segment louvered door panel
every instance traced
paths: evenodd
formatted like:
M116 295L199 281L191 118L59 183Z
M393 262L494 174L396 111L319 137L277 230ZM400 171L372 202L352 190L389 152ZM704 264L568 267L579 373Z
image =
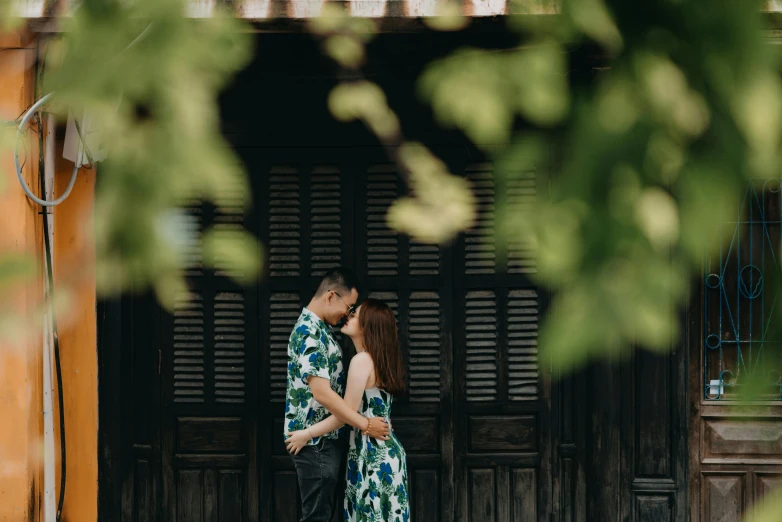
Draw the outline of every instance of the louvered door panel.
M266 167L267 178L262 182L274 187L266 197L265 217L268 221L268 243L271 250L269 262L269 279L263 282L261 292L265 315L261 317L267 336L262 347L268 354L266 366L262 368L266 385L265 402L261 407L268 419L264 426L264 443L267 474L263 478L267 495L264 508L270 520L292 522L298 519L299 494L293 465L282 441L286 398L289 338L304 305L308 303L324 274L329 270L352 262L345 263L346 252L352 248L354 229L352 213L367 201L348 197L353 189L350 179L354 174L337 155L326 152L319 154L309 151L284 151L273 151L281 160ZM334 337L344 346L344 338L335 330ZM389 234L376 227L381 238L389 239Z
M224 192L220 199L220 207L214 209L211 222L214 231L226 236L234 235L240 233L244 230L245 222L245 207L244 203L247 199L247 195L243 192L247 190L243 184L236 184L223 189ZM223 252L218 251L215 254L216 269L214 275L218 277L237 277L241 278L246 276L246 274L236 273L231 273L225 269L225 264L226 258Z
M435 276L439 274L440 270L440 248L436 245L421 244L411 239L409 242L409 274L412 276Z
M367 241L366 248L366 267L368 276L399 276L399 255L400 251L398 234L387 226L386 218L388 209L398 195L399 190L397 173L392 166L370 166L367 177L365 217Z
M508 399L513 400L536 400L538 396L539 375L537 342L538 337L539 306L537 293L533 288L523 290L510 290L508 296L508 390Z
M358 188L355 210L357 237L357 273L372 297L385 301L394 310L399 328L399 337L405 363L407 394L394 399L392 419L394 430L407 451L410 479L413 519L439 521L445 515L438 507L450 501L442 493L450 492L452 445L450 388L452 384L450 369L451 348L447 329L449 309L451 305L449 253L439 246L420 243L390 229L387 223L388 209L395 200L409 191L394 165L368 161L358 169L362 176L355 181Z
M537 351L537 331L539 315L539 301L537 291L527 277L536 270L535 255L530 245L513 236L513 226L501 232L500 223L507 224L507 216L519 217L532 208L537 194L535 173L498 176L489 164L469 166L464 172L477 198L478 212L475 226L462 236L457 264L461 264L464 276L455 278L455 287L461 299L455 323L462 326L455 342L460 374L456 387L458 404L456 408L457 494L465 499L460 516L467 522L481 522L499 517L502 511L515 522L537 522L538 472L535 462L540 452L540 385Z
M491 274L496 273L496 243L495 232L496 191L494 175L490 167L481 165L468 168L466 175L476 199L477 211L475 226L464 234L464 271L466 275Z
M464 278L457 279L458 286L464 289L463 315L465 353L461 370L464 388L461 392L466 401L500 405L517 401L535 401L538 397L539 377L537 355L537 330L539 314L538 294L526 276L536 270L534 250L510 232L507 236L501 234L495 214L495 209L501 209L503 220L510 216L519 217L531 209L537 195L537 182L535 173L512 173L499 180L490 165L476 165L466 169L465 175L473 186L479 205L479 215L474 228L462 236L462 258L465 274ZM505 258L507 262L499 262L498 251Z
M214 316L214 371L215 375L214 392L216 402L240 404L245 400L246 359L245 306L245 296L240 292L221 292L215 295L213 310Z
M174 403L200 403L205 404L224 403L241 404L245 403L247 328L246 294L241 291L215 291L202 289L197 292L182 295L176 302L172 319L173 338L171 363L171 396Z
M497 399L498 373L496 298L493 291L472 291L467 293L465 304L466 321L465 326L466 354L466 399L471 402L480 401L493 401Z
M268 258L269 272L272 277L289 276L301 276L301 224L302 220L300 202L300 186L301 182L298 169L287 166L276 166L271 168L268 179L269 245L269 253Z
M270 297L269 318L270 382L270 401L277 403L284 403L286 395L288 356L287 351L289 339L293 328L301 312L300 298L298 293L272 293Z
M369 295L370 298L377 299L382 301L389 305L398 321L399 307L399 301L398 294L394 292L371 292Z
M509 213L517 219L524 219L525 215L532 211L537 195L537 180L534 172L511 175L506 182L506 202ZM511 225L509 237L507 237L507 273L512 274L534 274L537 270L537 264L533 245L519 237L512 234L513 227Z
M184 218L181 224L182 230L181 237L184 238L183 244L184 258L186 264L185 275L188 277L198 277L203 276L203 268L202 232L203 228L204 210L202 206L196 202L192 202L183 208Z
M204 372L205 356L204 329L204 310L202 297L198 295L184 294L175 303L173 322L173 401L177 403L204 403Z
M178 297L170 321L171 346L164 342L160 358L164 411L162 429L162 464L165 519L184 520L200 515L217 522L258 519L254 471L256 463L255 421L247 408L256 406L255 386L248 376L256 367L257 331L254 327L255 294L253 290L241 287L227 277L247 275L231 272L229 261L218 252L214 268L203 267L201 238L205 229L210 228L225 236L239 233L248 223L244 212L245 188L238 186L220 193L220 206L192 203L185 210L183 251L190 265L186 272L189 292Z
M439 297L436 292L415 292L410 295L409 306L408 335L409 351L408 360L409 372L410 402L439 402L440 396L440 355L441 343L440 320L440 306Z
M314 168L311 177L310 188L311 200L310 198L311 268L312 276L322 276L330 269L341 265L341 238L343 233L340 198L341 192L340 184L341 180L339 169L335 167L319 166Z

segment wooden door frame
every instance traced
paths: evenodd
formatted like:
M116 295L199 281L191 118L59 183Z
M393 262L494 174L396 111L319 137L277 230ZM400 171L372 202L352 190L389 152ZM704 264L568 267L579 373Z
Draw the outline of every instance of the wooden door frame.
M702 312L703 284L699 282L691 295L687 308L688 312L686 340L689 357L688 372L689 389L688 444L689 449L688 470L688 491L689 521L694 522L700 522L700 475L701 449L700 445L701 437L701 425L700 418L702 399L702 384L703 380L701 331L703 331L703 316Z
M686 336L689 359L688 366L689 391L688 404L688 490L688 521L693 522L708 522L701 517L705 504L702 476L705 467L715 467L704 471L713 475L742 473L747 474L743 483L742 502L744 509L751 507L757 493L754 475L773 474L782 476L782 459L772 462L762 463L762 458L747 460L742 458L732 459L720 459L725 462L703 462L706 449L704 426L704 419L730 417L735 419L743 417L782 420L782 403L775 401L760 401L750 404L737 401L711 402L704 400L704 345L703 336L705 321L703 304L705 296L705 287L702 275L690 297L687 308ZM749 408L744 413L735 411L737 406ZM704 265L699 274L706 274Z
M159 316L161 309L155 304L151 306L151 294L139 295L131 290L120 296L99 299L97 303L98 398L98 519L102 522L132 522L132 513L126 509L126 503L134 501L135 485L127 480L132 477L134 460L143 453L148 462L152 479L149 493L151 500L149 505L151 520L160 520L160 424L159 415L151 415L152 423L148 426L151 438L150 445L136 446L132 436L134 404L133 382L136 342L152 342L159 347ZM160 385L158 376L154 380L150 395L154 402L148 406L157 413L160 409ZM137 341L136 313L142 313L148 327L144 333L155 336ZM155 363L148 352L144 363L150 366Z
M121 350L116 348L122 345L122 321L123 299L119 298L98 299L97 306L98 394L98 520L105 522L121 522L122 479L121 474L123 457L121 413L122 409Z

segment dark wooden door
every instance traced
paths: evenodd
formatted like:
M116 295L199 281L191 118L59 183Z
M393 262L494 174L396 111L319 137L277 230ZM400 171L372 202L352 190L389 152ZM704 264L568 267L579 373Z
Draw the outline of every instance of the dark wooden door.
M506 187L487 166L471 164L459 149L444 152L455 171L467 175L481 200L477 226L450 246L421 245L389 229L384 219L389 205L407 189L381 149L367 148L349 149L262 149L241 151L253 180L254 211L243 217L239 211L219 213L206 204L188 207L195 231L208 224L230 227L241 224L258 233L264 244L264 278L256 287L240 288L222 274L203 269L195 248L189 273L190 293L181 296L172 315L161 312L152 300L129 299L122 315L126 330L134 332L123 352L132 382L121 385L130 414L126 424L135 428L123 446L132 448L132 463L126 463L121 489L123 521L294 521L298 518L299 500L295 471L282 442L288 337L298 315L327 269L342 264L355 268L369 295L388 301L396 313L407 367L409 394L395 402L391 424L408 452L413 519L418 520L523 522L549 519L548 400L538 372L537 327L542 300L527 276L535 269L530 251L521 244L503 248L495 233L494 213L498 205L521 204L536 196L535 176L525 175ZM347 354L352 353L349 340L340 339Z
M546 442L548 406L541 389L540 368L537 346L538 326L543 298L529 278L537 270L531 245L504 241L499 233L501 209L531 205L537 196L538 185L536 172L522 172L500 177L489 164L468 164L464 170L478 200L478 217L474 228L461 237L456 248L453 291L455 374L455 438L457 521L527 522L547 518L550 507L542 485L549 479Z
M371 295L388 301L397 315L410 393L395 403L392 423L408 454L414 520L494 522L624 520L686 520L686 351L679 339L672 339L673 351L663 356L638 352L630 361L596 364L577 376L552 381L537 353L537 330L547 299L529 280L536 264L529 248L497 239L497 210L506 205L523 205L544 191L534 173L521 173L509 179L499 177L488 164L476 164L452 150L451 169L468 177L480 203L476 226L449 246L424 246L388 229L384 217L389 204L405 190L401 179L379 150L370 148L334 149L300 148L242 151L252 176L256 210L243 219L236 213L217 214L208 205L189 210L201 222L235 227L241 220L264 240L264 280L250 288L237 287L222 275L205 271L194 257L190 295L184 296L171 316L159 311L152 296L123 299L117 344L104 337L100 349L118 364L101 363L101 409L103 449L121 448L119 454L101 453L103 519L138 522L253 520L283 522L297 521L299 504L296 475L282 442L288 336L325 270L340 264L354 266ZM710 405L711 416L690 417L708 428L712 453L736 446L734 425L739 422L760 434L742 446L748 453L699 462L699 480L708 480L707 506L743 501L747 492L768 488L777 480L778 464L757 452L774 452L776 431L775 405L767 404L761 419L733 419L721 405ZM341 339L347 355L352 350L348 340Z
M261 390L268 386L270 402L262 401L261 415L275 420L261 436L264 474L261 485L264 511L280 522L296 521L298 500L295 474L281 439L286 370L287 338L299 312L325 270L340 263L355 267L370 295L388 301L397 314L401 343L407 362L409 394L395 403L392 423L409 456L413 517L418 520L532 521L548 517L545 463L547 403L541 392L537 354L537 329L541 298L527 276L535 270L533 254L526 245L513 244L505 250L497 238L493 214L498 205L522 205L536 196L535 176L528 172L503 186L488 165L471 165L456 151L450 151L449 163L461 166L478 193L481 206L478 224L452 247L422 245L390 230L384 221L389 204L406 190L398 173L379 150L354 148L347 152L291 150L288 157L269 162L270 152L260 169L260 207L267 209L261 228L267 247L267 277L260 294L262 339L269 338L268 357L261 355Z
M453 414L450 325L450 254L443 248L414 244L409 239L390 230L385 223L386 208L404 191L401 179L381 150L356 148L349 151L311 149L269 152L258 166L259 207L265 209L261 227L267 249L266 279L261 288L260 328L267 345L261 344L260 374L261 389L269 390L258 411L266 419L261 436L263 510L271 520L285 522L297 520L299 500L295 472L281 440L287 369L287 339L301 309L308 301L325 270L341 264L354 267L369 295L387 301L397 314L402 346L406 356L409 394L394 404L392 424L408 452L413 516L424 520L451 520L453 497ZM345 339L341 340L348 355L352 348Z
M172 315L163 314L160 323L162 335L158 356L161 402L160 408L162 480L161 500L162 520L182 522L250 522L260 520L257 452L259 423L264 421L258 412L259 395L255 373L258 367L257 291L253 288L243 288L232 282L225 273L204 269L199 246L200 230L207 226L228 229L244 226L255 231L254 213L245 216L241 204L241 197L237 196L235 205L219 212L210 205L192 205L185 210L192 221L192 241L188 246L192 265L187 273L190 292L179 296Z
M374 138L359 124L338 124L327 111L325 100L334 82L332 66L307 34L265 34L258 36L260 53L223 99L223 130L241 156L252 180L253 210L243 221L264 243L264 279L256 286L241 289L222 276L199 269L195 251L191 300L182 299L172 317L159 312L152 298L126 298L118 312L122 324L101 342L101 516L101 521L296 521L299 502L295 472L282 442L288 335L325 269L341 264L354 267L370 292L395 307L408 369L410 394L394 404L393 426L408 451L414 520L475 522L685 520L683 463L685 428L682 349L667 358L637 357L630 366L608 365L567 380L551 381L537 355L537 327L547 299L528 279L536 267L528 245L497 240L497 208L506 205L523 205L546 191L533 172L521 172L506 180L475 159L478 155L460 134L438 128L428 108L415 100L415 82L425 63L462 45L515 46L518 38L497 28L488 32L379 35L371 44L368 75L384 87L410 138L427 144L472 185L481 206L476 227L444 247L423 246L387 229L384 215L393 198L408 191ZM203 207L191 212L201 222L232 226L242 218Z
M782 350L778 296L781 277L779 256L782 201L779 180L751 180L736 196L737 217L714 229L715 254L706 260L699 290L693 298L690 343L691 358L690 375L691 392L690 457L690 495L693 522L739 521L747 510L765 495L782 486ZM748 388L754 388L750 403L743 400L742 392Z

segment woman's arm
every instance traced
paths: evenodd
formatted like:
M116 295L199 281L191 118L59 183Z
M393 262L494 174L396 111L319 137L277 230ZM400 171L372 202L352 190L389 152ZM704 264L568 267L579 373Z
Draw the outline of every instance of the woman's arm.
M348 378L348 387L353 380L353 393L357 393L357 402L351 406L330 388L329 380L311 377L309 379L309 385L314 398L343 423L348 424L363 431L367 429L367 419L357 412L363 392L374 367L371 357L367 354L358 354L351 363ZM376 435L388 435L389 431L385 422L380 419L372 420L372 428L369 433L375 438L383 438ZM384 429L382 433L375 430L377 425L382 425Z
M358 354L353 358L350 367L344 400L339 398L340 407L333 410L324 404L331 412L331 416L306 429L288 434L286 441L289 452L296 454L310 440L340 428L346 419L340 415L346 409L358 417L358 423L352 414L347 421L355 427L362 430L366 430L369 420L357 413L361 403L363 393L373 372L374 367L371 357L366 354ZM380 426L381 419L372 419L370 435ZM387 440L387 435L381 435L375 438Z

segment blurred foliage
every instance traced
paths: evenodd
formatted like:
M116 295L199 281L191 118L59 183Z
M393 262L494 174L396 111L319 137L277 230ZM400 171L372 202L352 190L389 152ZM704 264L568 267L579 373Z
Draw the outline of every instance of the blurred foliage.
M63 120L70 114L80 117L87 110L93 115L103 142L108 145L108 159L100 164L94 219L97 253L97 274L99 290L106 293L153 285L163 305L171 307L177 295L186 290L183 274L193 247L206 249L204 260L245 282L259 272L260 250L256 240L242 231L215 228L204 236L206 245L175 209L206 200L224 212L239 212L250 204L248 182L236 156L221 137L217 95L231 77L248 62L252 53L250 36L242 22L227 15L204 20L184 18L185 0L140 0L133 2L95 0L82 2L72 16L60 18L62 34L46 43L43 73L43 93L56 92L47 109ZM171 237L185 238L171 242Z
M508 180L536 171L539 197L535 203L504 210L497 223L504 239L534 244L537 264L533 279L554 295L540 338L541 351L557 371L573 368L600 354L624 355L633 344L660 351L669 348L677 332L679 310L701 265L714 225L736 213L736 195L749 177L778 177L782 93L775 49L765 41L759 2L722 2L705 6L697 0L655 0L639 5L613 0L540 0L522 3L529 16L507 17L509 28L518 34L518 45L507 50L462 49L426 68L418 87L443 125L459 128L493 161L498 175ZM181 273L197 235L176 208L194 200L208 200L226 212L249 203L245 180L237 160L221 140L215 98L229 77L250 59L250 43L240 21L220 16L196 22L183 18L184 0L95 1L85 1L64 24L62 35L48 45L44 91L58 93L50 109L63 118L88 108L100 123L111 154L102 168L95 215L100 289L114 292L134 284L153 284L166 305L185 287ZM411 191L388 211L389 224L423 241L446 242L474 223L476 208L468 183L453 175L424 145L407 142L381 88L360 75L375 22L348 17L337 6L326 3L322 16L311 23L325 50L350 75L330 94L328 105L337 119L364 121L398 163ZM255 240L233 229L204 234L205 260L244 281L257 271L260 249ZM573 80L571 54L586 47L601 55L588 82ZM426 22L439 30L458 30L470 21L446 4L440 16Z
M781 93L776 50L765 40L760 2L702 4L699 0L654 0L641 4L610 0L564 0L557 16L508 16L509 28L518 34L518 45L509 49L461 49L431 64L420 77L419 90L443 125L461 129L493 161L498 177L508 182L536 172L538 193L536 202L502 209L497 221L502 240L533 244L537 263L532 279L552 292L552 302L540 335L541 354L557 372L571 370L598 356L622 357L637 345L653 350L669 350L678 333L680 307L688 297L693 277L699 276L716 224L735 217L737 197L749 178L779 176ZM441 194L441 183L419 183L432 170L443 180L454 177L429 167L436 161L404 162L402 140L389 140L383 121L399 126L378 86L352 80L336 88L329 107L338 119L361 118L392 151L406 172L414 201L422 210ZM405 205L390 209L389 224L426 242L444 242L473 221L474 204L465 185L453 184L448 197L462 202L449 217L451 229ZM344 65L329 40L351 34L351 28L332 21L327 32L315 30L326 38L325 50ZM529 13L548 14L558 11L550 1L522 2ZM571 64L573 52L587 48L601 58L589 64ZM588 80L572 78L571 71L593 66ZM446 30L461 28L460 22L430 21Z
M513 8L530 14L506 18L510 29L518 34L518 45L507 50L461 49L427 67L418 86L441 124L459 128L488 156L501 180L514 181L536 172L538 195L536 202L502 210L496 221L503 240L533 244L537 263L533 279L554 296L540 336L541 355L557 373L574 369L597 356L625 356L635 344L653 350L668 350L678 333L679 315L694 277L702 277L702 264L717 224L735 218L738 195L748 179L779 177L782 95L776 49L765 40L760 2L704 2L700 0L561 0L528 0ZM62 118L92 110L109 147L109 160L100 167L95 219L100 290L114 292L133 286L153 285L166 306L186 287L181 273L197 243L206 262L245 283L257 272L261 249L253 238L235 228L215 229L199 237L182 206L205 199L231 214L249 203L247 182L235 156L220 138L216 96L227 80L249 60L250 38L238 20L220 16L198 22L184 18L185 0L85 0L63 23L61 36L50 42L46 54L44 92L57 92L49 109ZM349 75L329 96L329 108L339 121L361 120L390 152L411 191L392 206L388 215L390 225L425 242L447 242L475 222L476 204L467 181L448 172L446 166L421 144L407 142L381 88L360 75L375 23L349 17L334 4L325 3L322 17L311 22L326 51ZM599 55L588 81L573 79L571 56L584 47ZM460 30L469 22L452 3L427 24L437 30ZM0 286L25 275L31 266L15 258L0 258ZM779 497L758 508L757 521L779 520ZM11 0L0 0L0 21L5 29L19 21L8 16Z
M375 29L374 21L351 18L334 4L325 4L322 16L311 21L310 29L321 38L324 52L343 68L351 80L339 83L331 92L328 99L329 109L336 119L345 122L356 120L362 121L375 135L398 166L410 189L410 195L395 201L389 209L388 220L391 227L429 243L447 242L472 225L475 215L475 200L465 181L450 174L445 164L421 144L405 141L398 117L389 106L384 92L378 85L362 77L360 68L364 61L365 53L363 45L372 40Z
M782 490L778 489L768 494L763 500L753 507L744 520L747 522L779 522L782 518Z

